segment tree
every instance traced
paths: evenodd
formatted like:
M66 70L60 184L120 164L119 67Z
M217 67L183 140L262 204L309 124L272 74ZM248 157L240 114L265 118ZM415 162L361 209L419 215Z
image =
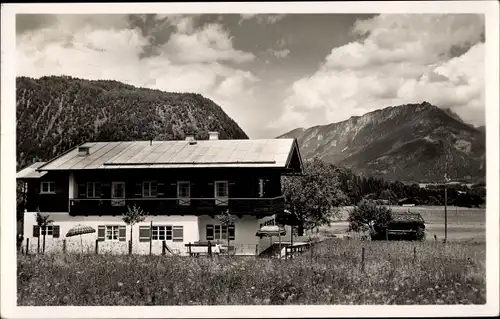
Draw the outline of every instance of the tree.
M40 212L39 208L37 208L36 215L36 222L43 236L43 247L42 252L45 253L46 232L46 228L49 224L53 222L54 221L49 219L50 215L42 215ZM38 248L40 243L40 236L38 236Z
M122 219L127 225L131 226L130 229L130 239L131 237L130 246L130 250L132 250L133 227L136 223L143 222L148 214L134 204L135 205L131 208L130 206L127 206L127 212L123 213L122 218Z
M392 212L390 208L386 206L378 206L373 200L363 200L350 211L348 219L349 223L349 230L357 232L370 230L372 237L374 236L381 235L385 230L387 226L392 219Z
M390 204L391 204L395 203L397 199L395 194L389 189L384 189L380 194L379 198L384 200L388 200Z
M228 208L227 210L221 213L218 217L219 220L222 225L226 227L227 232L228 250L228 257L229 255L230 240L229 231L229 226L233 226L235 221L235 218L230 213Z
M298 235L303 236L304 230L316 228L324 224L329 224L333 216L339 212L334 208L348 203L348 198L340 188L339 177L340 170L332 164L326 163L316 158L315 159L304 162L304 175L300 176L284 176L282 182L283 192L285 199L285 206L289 212L288 223L298 225Z

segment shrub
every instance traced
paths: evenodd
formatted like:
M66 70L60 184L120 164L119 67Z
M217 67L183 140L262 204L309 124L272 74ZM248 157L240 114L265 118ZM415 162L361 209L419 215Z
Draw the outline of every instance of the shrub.
M374 200L363 200L349 212L348 223L349 221L349 230L358 232L361 231L365 231L369 230L372 236L380 234L384 232L388 224L392 218L392 212L390 208L386 206L378 206Z

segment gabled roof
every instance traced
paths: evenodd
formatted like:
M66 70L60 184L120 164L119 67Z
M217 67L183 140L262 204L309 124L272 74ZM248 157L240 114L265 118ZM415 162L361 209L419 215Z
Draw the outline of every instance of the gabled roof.
M425 222L423 218L420 213L416 212L392 212L392 221L395 222L412 222L423 223Z
M54 170L114 169L141 168L230 167L251 167L288 168L292 157L298 156L301 170L302 162L295 139L257 139L253 140L197 140L194 145L188 141L137 141L115 142L91 142L80 145L89 147L89 154L84 156L78 154L78 146L48 162L38 169L45 171Z
M41 177L47 173L48 172L44 172L38 171L36 170L47 162L36 162L31 165L23 169L16 174L16 179L36 179Z

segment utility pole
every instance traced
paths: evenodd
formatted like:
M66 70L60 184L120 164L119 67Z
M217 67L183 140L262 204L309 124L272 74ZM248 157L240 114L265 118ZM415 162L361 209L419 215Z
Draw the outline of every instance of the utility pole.
M447 179L446 172L444 177L445 181L445 200L445 214L444 216L445 220L445 234L444 243L448 242L447 241Z
M445 234L444 243L448 242L447 241L447 187L448 183L450 180L447 175L448 165L448 158L446 158L444 179L445 185L444 184L445 190L445 230Z

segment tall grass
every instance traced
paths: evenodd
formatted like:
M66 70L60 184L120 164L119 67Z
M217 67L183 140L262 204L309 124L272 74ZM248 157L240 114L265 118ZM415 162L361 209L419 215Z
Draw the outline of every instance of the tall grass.
M69 255L18 256L18 304L43 306L60 305L182 305L271 304L275 305L290 304L482 304L486 302L485 291L485 245L427 243L332 241L318 245L311 255L309 251L292 260L283 260L248 257L201 257L197 258L154 256ZM361 266L361 252L363 246L365 250L364 272Z

